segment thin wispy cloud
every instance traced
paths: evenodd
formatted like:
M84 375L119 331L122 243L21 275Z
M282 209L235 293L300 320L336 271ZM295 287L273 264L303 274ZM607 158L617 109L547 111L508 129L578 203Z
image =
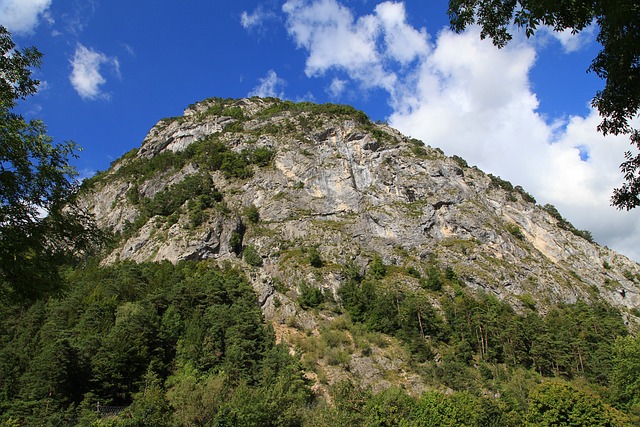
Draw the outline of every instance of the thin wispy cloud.
M259 79L259 83L247 96L269 97L273 97L284 98L284 93L282 88L286 83L283 79L279 78L274 70L269 70L266 76Z
M348 81L337 78L334 78L331 82L327 89L327 93L334 99L340 98L344 92L347 86Z
M97 0L83 0L73 2L73 10L62 15L62 21L66 31L72 35L79 36L85 29L94 15L98 5Z
M25 35L33 32L42 18L52 23L52 18L47 12L51 4L51 0L0 0L0 25L4 26L11 32L15 34L21 34Z
M568 54L580 51L581 50L592 43L596 43L597 31L597 26L593 24L577 33L574 33L570 30L558 31L554 31L552 27L544 26L539 29L533 42L538 42L544 44L549 42L549 40L557 42L562 46L564 53Z
M240 16L240 23L245 30L252 32L256 31L261 32L265 29L267 24L271 21L279 19L275 12L267 8L263 5L259 5L253 12L243 11Z
M105 99L109 97L101 88L107 81L104 75L103 66L111 66L115 73L119 76L119 63L117 58L112 58L102 53L86 47L78 43L74 56L71 62L72 68L70 79L72 85L78 94L84 99L90 100L101 99Z

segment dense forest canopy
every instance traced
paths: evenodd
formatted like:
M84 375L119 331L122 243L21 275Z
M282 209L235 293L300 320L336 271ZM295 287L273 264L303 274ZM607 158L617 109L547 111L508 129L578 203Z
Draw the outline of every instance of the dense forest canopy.
M559 306L543 317L532 308L521 314L487 294L475 297L456 284L453 292L438 291L445 311L440 313L425 294L407 295L379 288L379 271L372 271L361 277L346 266L345 275L351 275L340 291L345 306L309 294L300 297L307 309L333 311L333 315L346 320L341 330L324 329L320 340L331 340L347 358L351 352L370 352L372 343L351 347L348 335L355 337L363 327L371 334L395 336L410 355L414 366L432 385L434 390L418 397L393 387L377 394L347 381L328 384L332 400L314 394L304 372L315 363L310 354L292 355L286 344L276 344L272 327L264 321L254 292L241 271L229 267L219 268L207 262L156 263L140 264L125 262L102 268L95 263L63 272L69 290L64 296L38 301L28 306L1 304L0 367L0 421L8 425L31 425L46 419L45 425L244 425L248 426L315 425L538 425L554 418L556 407L577 425L627 425L640 409L638 376L640 341L629 335L618 312L605 305L592 306L581 303ZM97 404L124 408L117 417L101 417ZM429 280L451 281L456 279L435 270ZM337 364L345 361L335 354Z

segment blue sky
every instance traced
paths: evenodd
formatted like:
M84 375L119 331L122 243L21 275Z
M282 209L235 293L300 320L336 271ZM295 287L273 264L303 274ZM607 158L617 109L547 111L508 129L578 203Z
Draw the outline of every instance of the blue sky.
M497 51L489 41L481 41L476 27L458 35L448 32L447 1L298 0L223 2L210 1L0 0L0 24L8 27L19 47L35 46L46 56L37 76L42 82L40 92L18 106L26 118L42 118L55 141L73 140L84 148L75 165L84 176L106 169L113 160L140 144L147 132L160 118L179 115L191 103L210 97L278 96L286 99L352 104L375 120L385 120L404 133L466 159L468 163L522 186L542 204L552 203L578 228L591 230L597 241L640 261L640 225L637 211L620 212L608 205L612 189L623 180L617 168L629 146L625 138L603 138L594 130L600 119L588 104L603 82L586 70L599 48L594 27L574 36L541 29L532 40L527 40L516 30L513 42L505 49Z

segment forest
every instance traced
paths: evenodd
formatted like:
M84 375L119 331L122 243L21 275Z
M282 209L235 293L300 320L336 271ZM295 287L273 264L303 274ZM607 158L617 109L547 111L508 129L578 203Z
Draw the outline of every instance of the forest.
M311 426L346 425L399 426L635 425L640 414L640 339L630 336L619 312L604 304L589 305L584 303L558 305L542 317L533 304L522 314L489 295L472 293L457 282L454 272L433 268L424 281L425 293L404 294L382 284L386 266L374 260L364 275L350 265L344 266L344 282L339 292L340 304L309 286L302 287L298 302L308 310L320 310L344 321L342 330L354 334L359 330L396 338L411 356L411 362L433 388L419 396L411 396L400 384L377 393L346 380L327 385L331 397L316 394L306 373L314 360L301 360L300 350L276 343L273 326L265 322L255 294L243 272L228 265L219 268L209 262L143 263L122 262L105 267L92 260L80 267L66 267L60 272L66 287L56 295L28 302L2 302L0 314L0 425L157 426ZM442 309L435 308L428 297L436 287ZM107 416L100 408L117 407L117 416Z

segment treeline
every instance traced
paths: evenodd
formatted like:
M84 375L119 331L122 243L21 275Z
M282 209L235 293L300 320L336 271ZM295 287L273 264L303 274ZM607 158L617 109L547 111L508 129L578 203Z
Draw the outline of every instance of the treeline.
M139 264L124 262L103 268L95 264L64 271L67 288L63 295L23 305L0 303L0 426L61 425L96 426L312 426L360 425L375 426L442 426L590 425L595 426L631 425L640 413L640 339L629 336L617 312L606 305L577 304L558 306L542 317L532 307L524 314L518 314L507 305L488 295L473 296L457 283L454 271L431 269L422 281L425 289L411 293L389 286L385 265L377 258L363 278L350 266L346 267L341 291L342 305L333 307L360 327L400 338L411 355L413 367L434 390L412 398L401 387L373 393L347 381L328 385L330 401L314 394L297 357L291 355L287 347L275 343L274 329L264 322L255 294L242 272L231 268L220 269L206 262L156 263ZM322 310L324 296L305 284L305 308ZM126 408L116 417L102 417L97 410L98 401L101 405Z
M37 302L28 307L3 305L0 344L0 425L138 425L143 426L186 425L298 425L302 412L310 402L311 394L297 362L283 346L275 344L273 331L264 321L253 290L239 271L231 269L224 271L202 263L180 263L176 266L167 262L158 264L123 263L103 268L95 266L66 272L69 288L66 296ZM118 418L100 420L96 410L96 403L130 407Z
M403 341L418 362L432 360L436 352L464 366L480 362L494 366L521 367L534 370L543 376L561 376L567 378L582 376L599 384L607 386L616 338L628 335L628 331L618 310L602 302L591 304L579 301L574 304L561 304L554 307L543 317L538 313L534 303L523 298L528 305L523 313L518 313L508 304L487 293L471 294L459 283L454 271L431 266L425 281L421 280L425 290L408 291L376 279L380 269L374 261L366 278L361 277L350 268L345 269L345 279L339 291L345 309L353 320L365 324L369 329L398 337ZM461 389L464 385L457 385L454 378L448 376L442 379L453 389ZM431 292L433 288L440 289L445 283L447 292ZM465 371L462 367L453 372Z
M501 423L489 425L522 425L529 416L526 412L536 409L529 393L540 383L552 378L561 381L558 386L547 386L542 394L550 393L562 401L561 394L577 400L584 399L613 406L640 420L640 359L640 339L630 336L620 312L604 302L589 303L557 304L542 315L531 298L522 297L523 311L518 313L508 304L487 293L471 293L459 280L454 270L433 264L421 272L410 266L403 273L418 279L422 289L408 291L406 286L395 284L378 257L374 257L364 275L352 264L343 269L343 282L338 291L344 309L352 321L372 331L394 336L400 340L411 355L414 367L434 384L441 384L454 391L480 397L489 394L502 397L491 402L499 404ZM505 414L509 414L511 421L505 424ZM609 425L592 422L581 425ZM489 403L481 398L481 406Z

